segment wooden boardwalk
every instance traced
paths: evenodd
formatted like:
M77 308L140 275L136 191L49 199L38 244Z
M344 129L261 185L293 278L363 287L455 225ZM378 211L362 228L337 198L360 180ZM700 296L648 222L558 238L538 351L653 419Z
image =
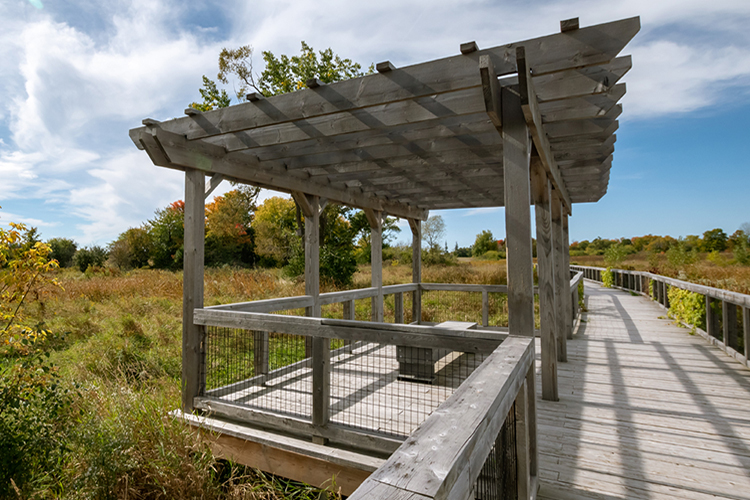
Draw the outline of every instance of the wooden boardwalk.
M704 340L667 319L664 309L645 298L617 290L606 289L586 280L587 311L573 339L568 341L568 362L559 364L560 402L542 402L540 389L537 407L541 486L538 499L750 499L750 371Z

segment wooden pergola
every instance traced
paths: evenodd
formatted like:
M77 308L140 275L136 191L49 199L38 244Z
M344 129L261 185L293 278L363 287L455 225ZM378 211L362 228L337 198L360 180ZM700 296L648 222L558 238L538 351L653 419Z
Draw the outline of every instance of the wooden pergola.
M373 302L373 321L383 322L381 237L385 215L407 218L413 233L413 283L420 283L421 221L426 219L430 210L505 206L508 277L509 334L534 337L534 293L530 204L535 206L542 354L543 398L557 401L556 362L566 360L566 337L572 334L568 252L568 219L574 203L596 202L606 193L614 148L625 83L618 83L631 66L631 57L618 55L640 28L639 17L583 28L576 18L561 22L561 33L485 49L472 42L461 45L459 54L398 69L388 61L377 64L377 73L328 85L310 79L305 90L267 98L251 93L247 102L210 112L185 109L186 116L166 121L146 120L129 134L138 148L145 150L155 165L185 171L185 257L183 327L183 409L190 412L200 388L202 326L194 324L194 311L203 307L204 198L224 179L292 194L305 216L306 295L313 298L307 316L320 317L318 224L321 209L330 202L364 209L372 228L372 286L381 291ZM311 341L312 358L326 360L325 338ZM414 318L420 319L418 291L414 292ZM324 407L313 412L313 421L323 418Z

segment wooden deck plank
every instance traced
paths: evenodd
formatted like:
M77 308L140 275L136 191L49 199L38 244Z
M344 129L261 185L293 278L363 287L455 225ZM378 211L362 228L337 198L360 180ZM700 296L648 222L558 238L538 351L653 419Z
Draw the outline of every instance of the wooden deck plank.
M701 338L674 324L657 304L643 297L603 288L586 281L588 310L573 340L568 342L568 362L559 365L560 402L538 401L541 488L538 499L698 499L719 498L750 499L750 371Z

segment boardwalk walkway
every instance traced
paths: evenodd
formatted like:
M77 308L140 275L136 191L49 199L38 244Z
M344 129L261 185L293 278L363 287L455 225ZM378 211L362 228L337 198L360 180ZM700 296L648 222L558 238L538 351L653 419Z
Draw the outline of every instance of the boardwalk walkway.
M750 371L696 335L666 319L664 310L646 298L618 290L606 289L586 281L587 311L573 340L568 341L568 363L559 363L560 402L545 402L538 393L538 418L541 486L540 499L750 499Z

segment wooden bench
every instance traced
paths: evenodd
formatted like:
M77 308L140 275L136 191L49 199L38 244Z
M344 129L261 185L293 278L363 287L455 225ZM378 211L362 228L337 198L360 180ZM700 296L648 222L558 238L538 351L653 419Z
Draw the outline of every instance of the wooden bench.
M399 364L399 379L404 380L430 383L434 382L436 373L435 364L452 351L449 349L426 348L403 346L397 346L397 360ZM434 326L444 329L460 331L474 328L478 325L476 322L447 321Z

